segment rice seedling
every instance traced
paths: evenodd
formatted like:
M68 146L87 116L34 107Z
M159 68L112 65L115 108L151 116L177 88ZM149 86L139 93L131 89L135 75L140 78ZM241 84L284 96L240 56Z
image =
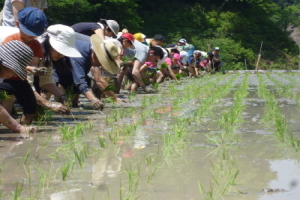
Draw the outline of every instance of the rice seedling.
M124 134L127 135L131 135L132 131L136 130L137 126L135 123L134 123L127 125L124 131Z
M147 178L147 184L149 184L149 183L153 178L153 177L155 174L158 168L158 166L155 166L154 168L150 173Z
M153 158L153 154L150 154L146 156L145 154L145 158L147 166L150 166L152 164Z
M128 98L129 102L133 102L133 100L135 100L137 93L135 92L131 92L128 94Z
M28 149L28 150L25 156L24 155L23 164L26 165L29 158L31 149Z
M118 120L118 113L117 109L113 109L112 112L112 117L115 122L119 121Z
M62 180L65 181L68 173L70 169L70 168L73 164L73 161L69 162L63 165L63 167L61 169Z
M79 123L74 126L70 126L65 123L63 125L59 126L59 130L62 135L62 142L76 139L84 134L85 131L91 131L93 127L92 123L90 122L81 122L83 123Z
M46 110L44 107L38 106L38 110L37 110L35 118L37 119L37 125L40 126L44 123L46 125L49 121L53 120L53 118L54 112L49 110Z
M101 148L105 148L106 146L106 139L102 136L98 136L98 140Z
M137 190L139 186L140 180L140 167L141 167L139 162L135 163L137 164L131 165L130 163L128 164L125 163L125 168L124 170L127 175L128 179L128 189L125 193L125 188L121 187L120 192L120 198L123 199L137 199L136 194ZM136 168L136 169L133 168L137 167ZM126 194L126 198L125 196Z
M127 111L125 108L120 108L118 109L119 115L119 116L122 120L126 115Z
M148 102L146 97L144 96L141 101L141 104L142 108L146 108L148 106Z
M18 181L14 192L12 192L13 194L13 198L14 200L18 200L19 199L21 195L23 190L24 182L20 182Z
M116 144L118 140L119 135L118 132L109 132L108 135L109 140L114 144Z

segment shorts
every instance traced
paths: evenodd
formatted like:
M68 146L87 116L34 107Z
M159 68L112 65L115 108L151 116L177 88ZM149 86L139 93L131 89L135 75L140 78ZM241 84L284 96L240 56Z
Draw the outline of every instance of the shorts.
M30 85L27 80L23 81L24 80L16 80L4 79L2 83L0 83L0 91L6 91L8 95L15 95L16 98L18 102L23 108L23 113L26 114L35 114L37 109L37 101L33 91Z

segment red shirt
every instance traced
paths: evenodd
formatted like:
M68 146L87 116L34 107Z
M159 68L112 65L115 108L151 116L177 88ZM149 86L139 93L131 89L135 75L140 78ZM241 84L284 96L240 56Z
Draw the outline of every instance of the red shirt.
M33 52L34 53L34 57L43 58L43 52L42 45L35 39L30 42L31 43L25 44L28 45ZM4 44L14 40L17 40L23 42L21 38L20 39L20 34L18 33L14 33L16 34L13 34L7 37L6 38L3 43ZM17 77L18 78L15 77L11 78L11 80L21 80L21 78Z
M35 39L33 40L29 43L27 45L30 47L34 54L34 57L43 58L43 52L42 45ZM16 34L13 34L7 37L6 38L3 43L4 44L9 42L13 40L17 40L23 42L21 38L20 39L20 34L18 33L14 33Z

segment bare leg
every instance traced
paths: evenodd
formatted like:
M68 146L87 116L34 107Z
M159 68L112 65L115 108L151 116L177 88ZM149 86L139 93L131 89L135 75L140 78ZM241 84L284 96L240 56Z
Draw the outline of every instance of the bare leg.
M131 85L130 92L136 92L138 87L138 84L136 83L132 83Z
M8 98L6 100L2 102L2 106L6 109L8 113L11 113L12 112L13 104L14 106L15 96L13 95L8 95Z
M32 122L34 118L35 114L24 114L21 116L20 123L23 125L30 125Z

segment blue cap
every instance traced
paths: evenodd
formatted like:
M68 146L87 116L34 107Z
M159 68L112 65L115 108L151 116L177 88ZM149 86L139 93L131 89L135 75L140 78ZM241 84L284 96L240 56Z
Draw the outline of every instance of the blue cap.
M19 26L20 30L27 35L32 36L39 36L43 34L44 33L44 29L47 25L47 19L44 13L44 12L37 8L31 7L27 7L22 9L18 12L18 16Z

